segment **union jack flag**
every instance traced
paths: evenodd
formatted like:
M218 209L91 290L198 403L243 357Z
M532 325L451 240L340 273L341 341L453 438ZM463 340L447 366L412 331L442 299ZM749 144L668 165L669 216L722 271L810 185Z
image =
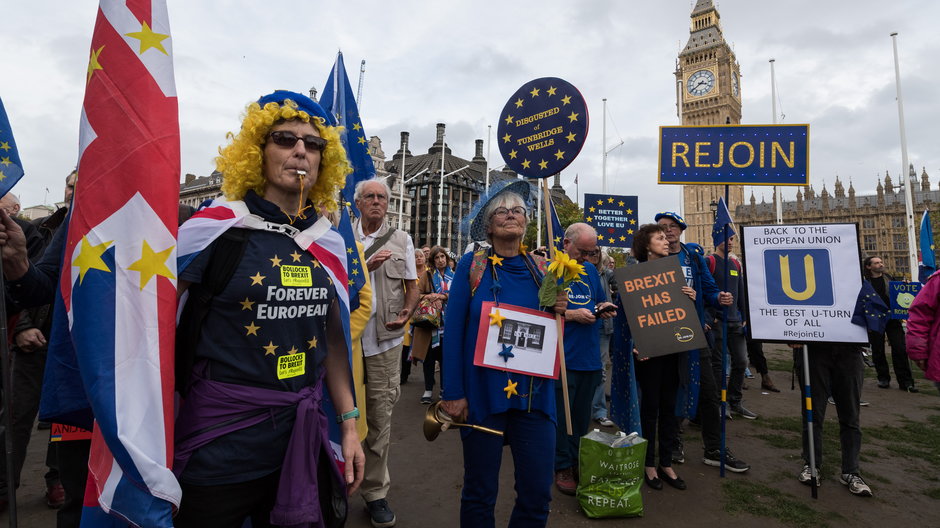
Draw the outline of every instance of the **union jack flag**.
M173 360L176 300L176 225L180 169L178 111L172 60L172 42L164 0L101 0L93 34L80 125L79 180L72 205L58 294L54 336L49 355L73 355L95 419L82 525L99 526L120 523L138 526L172 527L172 510L180 504L181 489L169 466L173 459ZM54 414L54 404L44 403L45 415Z

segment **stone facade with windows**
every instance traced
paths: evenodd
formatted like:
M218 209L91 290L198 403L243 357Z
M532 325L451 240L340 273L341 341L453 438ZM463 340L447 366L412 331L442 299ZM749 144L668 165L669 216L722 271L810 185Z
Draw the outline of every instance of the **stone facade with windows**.
M851 182L847 191L837 176L833 195L824 186L818 197L811 184L797 191L796 200L783 202L783 224L824 223L857 223L859 227L859 241L863 258L869 256L878 256L883 259L888 272L898 278L905 276L910 278L905 202L903 187L895 185L890 175L886 173L883 180L879 180L875 195L857 196ZM919 179L912 165L909 174L911 180L916 240L920 239L920 219L925 209L935 209L940 202L940 190L931 190L928 175L924 167ZM775 223L774 203L757 203L752 191L749 204L737 206L734 216L737 225L762 225Z

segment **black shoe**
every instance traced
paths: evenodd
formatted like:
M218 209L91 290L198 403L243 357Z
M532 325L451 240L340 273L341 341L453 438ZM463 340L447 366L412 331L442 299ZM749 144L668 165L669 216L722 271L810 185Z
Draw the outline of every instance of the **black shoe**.
M387 500L385 498L372 501L366 503L366 508L371 518L371 523L374 528L389 528L395 526L396 522L396 518L394 513L388 506Z
M888 381L880 381L880 379L877 383L877 387L880 388L885 389L890 387L890 382Z
M903 390L905 390L910 393L918 393L919 391L914 385L910 385L910 386L904 388Z
M649 477L644 470L644 479L646 484L650 487L655 490L662 490L663 486L662 480L658 476L651 479Z
M744 462L738 459L731 453L730 449L726 449L725 454L725 459L724 468L729 471L737 473L742 473L748 471L751 467ZM706 451L704 455L703 462L707 465L716 467L720 467L720 451L716 449L717 450Z
M686 490L687 488L686 483L677 474L676 478L672 478L660 467L658 471L661 480L672 487L679 490Z

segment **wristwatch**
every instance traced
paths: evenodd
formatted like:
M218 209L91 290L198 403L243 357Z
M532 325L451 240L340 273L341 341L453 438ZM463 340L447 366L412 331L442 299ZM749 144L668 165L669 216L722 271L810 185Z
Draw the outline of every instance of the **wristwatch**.
M358 419L360 416L360 412L358 408L354 407L353 409L345 413L336 416L336 423L341 424L345 421L351 419Z

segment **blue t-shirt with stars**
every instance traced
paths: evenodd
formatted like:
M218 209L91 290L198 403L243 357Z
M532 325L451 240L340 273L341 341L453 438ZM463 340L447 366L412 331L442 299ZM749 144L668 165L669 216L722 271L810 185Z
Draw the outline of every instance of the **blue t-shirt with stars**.
M197 366L205 362L207 376L212 380L269 389L296 392L317 382L326 354L326 324L330 308L336 298L336 292L325 270L309 253L301 249L291 238L279 233L252 230L249 235L244 254L226 288L212 300L210 309L204 321L196 354ZM295 418L295 407L274 410L271 419L221 437L194 452L181 477L187 483L198 485L228 484L260 478L275 471L281 466ZM250 211L272 222L286 223L289 219L270 203L249 192L245 199ZM180 280L193 282L192 288L198 288L209 261L211 246L197 257L180 275ZM293 225L301 230L308 227L316 218L295 220Z
M600 332L602 325L602 319L598 318L593 324L584 324L570 321L565 323L564 330L564 337L566 369L576 371L593 371L602 369L600 354ZM606 300L606 295L598 273L596 267L589 262L583 262L586 274L571 282L568 288L568 310L579 309L586 309L593 312L596 305Z

